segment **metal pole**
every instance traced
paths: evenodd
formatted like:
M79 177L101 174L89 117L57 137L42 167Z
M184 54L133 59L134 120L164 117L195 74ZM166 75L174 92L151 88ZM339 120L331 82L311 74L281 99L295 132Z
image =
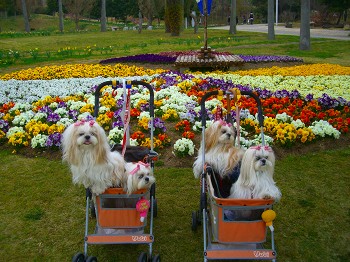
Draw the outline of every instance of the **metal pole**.
M276 0L276 25L278 25L278 0Z
M207 18L208 14L207 9L207 0L204 0L203 3L204 20L204 50L207 50Z

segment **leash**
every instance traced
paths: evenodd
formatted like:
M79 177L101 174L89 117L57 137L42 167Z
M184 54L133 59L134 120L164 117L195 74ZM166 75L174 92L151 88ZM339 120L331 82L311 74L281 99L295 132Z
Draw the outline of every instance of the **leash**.
M129 133L130 113L130 104L131 88L131 84L129 81L127 85L125 80L123 80L124 100L125 102L126 100L124 112L124 117L123 121L124 125L124 131L122 147L122 156L124 157L127 145L129 142Z

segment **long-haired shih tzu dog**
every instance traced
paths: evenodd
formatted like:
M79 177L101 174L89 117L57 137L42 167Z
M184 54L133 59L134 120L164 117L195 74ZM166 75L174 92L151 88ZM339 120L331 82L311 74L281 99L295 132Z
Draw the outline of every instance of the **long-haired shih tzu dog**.
M125 180L125 161L119 152L111 152L104 129L93 120L81 120L67 127L63 133L62 146L63 160L69 164L72 175L73 184L81 184L86 188L90 188L91 192L97 195L102 194L108 187L121 187Z
M254 146L247 149L243 156L240 174L237 182L232 185L229 198L248 199L268 199L273 198L277 203L281 197L281 193L273 178L275 162L275 156L271 147L267 146Z
M205 130L205 144L200 144L198 155L193 165L193 171L195 178L198 178L201 174L203 170L203 166L206 163L210 165L213 171L216 175L216 179L219 180L219 185L222 197L227 197L229 196L232 183L236 181L239 174L240 161L241 161L244 151L238 147L235 146L235 131L232 125L222 120L216 121ZM203 150L205 155L205 163L203 161Z
M126 169L127 179L125 184L124 185L124 191L129 195L138 190L143 189L147 189L151 187L154 182L155 184L155 178L151 169L150 164L141 161L137 162L127 162L125 167Z

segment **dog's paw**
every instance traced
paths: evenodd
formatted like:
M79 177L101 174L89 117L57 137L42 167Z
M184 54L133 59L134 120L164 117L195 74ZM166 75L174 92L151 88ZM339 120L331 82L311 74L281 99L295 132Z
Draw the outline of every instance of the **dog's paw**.
M272 196L267 194L263 196L263 199L272 199Z

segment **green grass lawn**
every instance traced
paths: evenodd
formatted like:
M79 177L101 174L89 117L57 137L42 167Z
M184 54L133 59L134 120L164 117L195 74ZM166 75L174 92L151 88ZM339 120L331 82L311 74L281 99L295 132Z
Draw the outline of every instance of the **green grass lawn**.
M61 34L53 31L55 19L49 17L44 19L40 16L38 24L47 25L44 29L48 31L50 35L32 35L26 36L22 33L11 37L4 33L0 35L0 74L9 72L24 68L50 64L71 63L98 63L101 59L147 53L156 53L164 51L176 51L199 50L203 43L204 32L202 27L196 35L192 29L184 29L178 37L171 37L164 29L144 30L139 34L136 30L99 32L96 23L90 22L91 29L73 33L70 29ZM335 63L346 66L350 66L350 42L327 39L311 39L311 51L299 51L299 36L292 36L278 35L275 40L268 40L266 33L238 32L234 35L230 35L228 30L208 29L208 45L217 51L228 51L235 54L266 55L288 55L303 58L306 63ZM20 28L21 24L17 20L11 21L15 28ZM73 28L71 24L67 21L69 28ZM17 53L9 55L10 50ZM2 19L2 23L10 21Z
M72 255L79 251L83 251L83 242L85 223L85 193L84 188L72 185L68 167L57 160L49 160L40 157L30 158L12 154L6 149L0 152L0 179L3 192L0 202L0 223L1 227L0 246L0 256L3 261L69 261ZM275 230L275 239L279 261L337 261L341 262L348 261L350 256L349 239L350 206L349 202L350 192L349 168L350 147L340 150L326 151L298 156L290 156L276 162L275 178L283 194L281 202L275 206L277 217L274 224ZM191 212L199 208L199 181L194 179L191 168L156 167L158 215L154 220L154 231L155 241L153 246L155 254L160 254L163 261L203 261L202 227L198 228L197 232L191 232ZM88 254L95 255L101 261L136 261L140 253L148 250L148 245L90 245ZM91 231L95 225L95 221L91 219Z

